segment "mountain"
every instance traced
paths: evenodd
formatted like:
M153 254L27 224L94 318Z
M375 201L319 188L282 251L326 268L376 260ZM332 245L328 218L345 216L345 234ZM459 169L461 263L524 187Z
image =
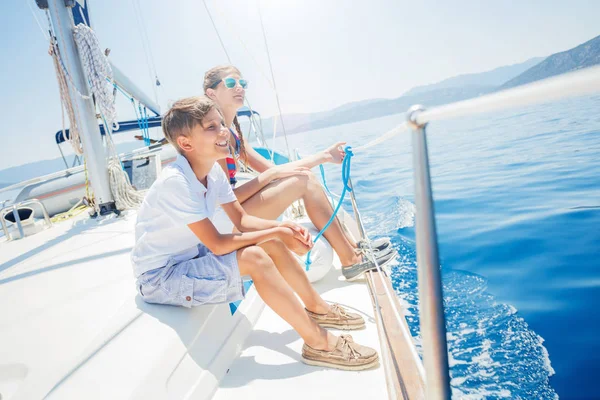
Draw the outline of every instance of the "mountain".
M503 84L499 89L505 89L525 84L557 75L571 71L595 65L600 63L600 35L576 47L566 51L554 54L546 58L545 60L512 79Z
M500 67L486 72L458 75L430 85L418 86L410 90L400 97L393 99L372 99L348 103L328 111L306 114L292 114L283 116L287 134L291 134L343 124L405 112L411 105L418 104L433 106L466 99L488 93L496 89L502 84L541 62L544 58L539 57L530 59L522 63ZM271 138L273 131L273 117L263 120L263 131L266 138ZM245 132L247 131L247 123L242 122L242 126ZM278 120L277 131L281 133L281 124Z
M290 133L295 133L337 125L355 122L368 119L401 113L407 111L409 107L415 104L424 104L428 106L433 106L466 99L479 96L493 91L496 87L494 86L466 86L457 88L444 88L411 95L405 95L395 99L390 99L374 102L364 105L356 105L352 107L347 107L340 111L329 114L319 119L287 131Z
M344 104L333 109L325 111L312 113L292 114L284 114L283 118L287 133L291 134L317 128L304 129L309 127L315 124L319 125L318 121L328 119L337 114L344 113L348 111L387 102L390 99L368 99ZM263 119L262 124L263 128L263 132L266 138L272 137L273 131L273 119L279 117L272 117ZM244 118L239 121L244 132L248 132L248 121ZM282 124L278 118L277 127L278 134L282 132ZM304 128L299 130L300 126Z
M543 61L545 57L536 57L528 60L522 63L501 67L488 71L480 73L465 74L452 77L430 85L418 86L405 93L405 95L411 95L439 89L477 85L484 86L499 86L527 70Z

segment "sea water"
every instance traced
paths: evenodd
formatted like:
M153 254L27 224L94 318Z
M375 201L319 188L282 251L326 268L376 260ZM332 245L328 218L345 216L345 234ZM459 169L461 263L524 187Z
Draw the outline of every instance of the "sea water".
M600 189L600 95L503 112L432 123L427 128L427 133L442 273L453 394L455 398L477 399L481 398L544 399L559 397L566 399L587 399L600 397L597 380L600 375ZM400 254L392 274L394 288L408 310L408 321L420 352L416 258L414 189L410 133L404 133L367 151L357 151L352 160L352 177L359 207L370 236L389 236ZM403 121L404 115L398 115L289 135L290 146L306 156L342 139L355 148L375 138ZM325 169L328 183L333 192L341 193L341 167L328 164ZM283 148L284 140L278 137L275 148Z
M429 124L427 132L442 272L452 390L455 398L476 399L484 398L541 399L560 397L564 399L587 399L600 397L596 381L600 375L600 341L597 334L600 322L600 95L504 112ZM389 236L399 254L398 263L393 266L392 277L395 290L408 312L408 321L418 349L422 351L419 330L416 260L414 191L410 133L404 133L353 157L351 174L364 222L371 237ZM290 135L290 147L307 155L343 139L355 148L374 139L403 121L404 115L397 115ZM326 167L327 182L334 192L341 193L341 168L329 163ZM280 135L273 147L281 149L286 145ZM13 198L19 191L0 198ZM351 212L348 200L344 205Z

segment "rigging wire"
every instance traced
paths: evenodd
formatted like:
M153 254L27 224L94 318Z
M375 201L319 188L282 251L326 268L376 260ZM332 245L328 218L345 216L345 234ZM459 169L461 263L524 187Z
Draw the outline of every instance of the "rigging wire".
M50 40L48 31L44 30L42 25L37 16L31 4L31 1L27 0L26 1L30 11L45 39Z
M213 27L216 34L218 38L222 48L228 60L229 64L233 64L230 56L222 39L219 31L208 7L205 0L203 0L203 3ZM245 101L250 111L250 124L255 126L256 131L256 126L254 122L254 116L253 109L249 100L247 96L245 96ZM248 53L253 61L258 65L258 64L250 52L241 38L234 29L236 35ZM262 129L262 122L260 125L260 132L264 145L268 150L268 146L264 137ZM216 8L218 14L223 17L223 14ZM267 78L269 85L273 88L271 81ZM266 76L263 72L259 66L259 70L266 78ZM229 23L229 19L225 18L226 22Z
M157 87L160 87L160 81L158 76L151 45L144 21L141 7L138 0L132 0L132 4L134 11L137 26L141 39L142 45L148 68L148 70L156 104L159 104Z
M259 15L259 19L263 36L265 46L269 63L271 75L273 86L275 93L279 114L279 118L281 121L282 128L286 145L288 158L291 160L291 153L288 141L283 117L275 79L271 59L267 40L266 33L264 27L262 15L260 7L260 2L257 0L257 6Z
M206 3L206 0L203 0L203 3L211 22L216 33L223 50L228 60L229 64L233 64L232 63L231 59L218 30L211 13Z

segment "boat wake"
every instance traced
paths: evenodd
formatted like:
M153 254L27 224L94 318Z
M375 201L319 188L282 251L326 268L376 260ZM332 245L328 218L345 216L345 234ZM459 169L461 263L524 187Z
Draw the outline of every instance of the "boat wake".
M514 307L497 302L487 290L487 280L482 276L461 270L443 269L442 273L447 329L451 383L453 398L466 399L496 398L527 399L554 399L559 397L549 384L549 379L554 373L547 350L543 345L543 339L532 330ZM389 236L399 255L397 262L392 268L391 276L393 285L406 311L406 317L420 355L422 350L419 328L416 247L414 238L415 204L399 196L391 196L373 203L364 212L364 218L370 237Z
M377 209L371 209L362 217L365 225L373 229L368 232L374 236L384 236L393 231L404 228L413 227L415 220L415 205L402 197L394 196L386 199L382 199L377 202Z
M549 377L554 374L547 351L543 345L543 339L529 328L527 324L514 307L496 302L493 296L487 292L487 283L484 277L469 272L457 270L442 271L451 382L453 398L467 399L494 398L554 399L559 397L549 384ZM419 352L422 356L419 328L417 278L415 244L399 234L391 239L400 256L399 263L392 269L392 280L395 290L408 310L407 319Z

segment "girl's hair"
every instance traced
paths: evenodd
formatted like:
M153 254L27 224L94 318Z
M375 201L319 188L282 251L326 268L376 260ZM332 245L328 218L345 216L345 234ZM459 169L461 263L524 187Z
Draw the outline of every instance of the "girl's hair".
M181 136L189 136L195 125L200 124L205 117L212 109L217 107L215 103L209 98L205 96L195 96L181 99L175 102L163 117L162 124L162 129L165 136L169 143L181 154L184 154L177 142L177 138Z
M205 73L203 87L206 95L208 88L214 89L219 82L229 74L234 73L241 76L241 71L232 65L220 65L212 68ZM240 125L236 114L233 120L233 123L240 141L240 155L243 160L243 164L247 166L247 153L245 147L245 143ZM234 150L230 148L232 154L235 154Z

